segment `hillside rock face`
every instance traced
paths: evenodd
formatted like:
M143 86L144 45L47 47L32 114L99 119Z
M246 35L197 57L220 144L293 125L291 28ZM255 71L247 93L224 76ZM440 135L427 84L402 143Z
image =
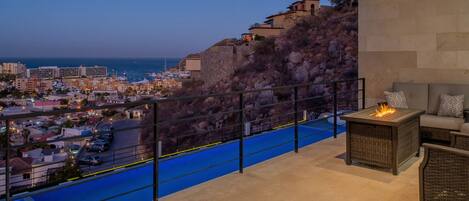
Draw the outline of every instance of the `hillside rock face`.
M357 78L358 36L358 29L357 14L356 10L346 11L324 10L317 16L306 17L302 20L294 27L278 38L272 38L259 42L254 48L254 53L250 62L235 73L232 77L240 77L240 82L230 84L233 89L240 90L254 88L255 81L261 79L267 79L268 85L277 86L309 82L318 82ZM214 91L223 90L225 83L214 86Z
M306 17L283 35L277 38L267 38L247 46L239 45L235 47L215 46L204 52L202 57L208 58L206 65L212 66L201 73L208 81L208 85L197 85L174 92L175 96L182 96L230 92L244 90L261 89L303 83L318 83L357 78L358 36L358 17L356 9L339 11L331 9L324 9L316 16ZM239 119L239 112L229 112L239 109L239 100L237 95L230 96L203 98L160 104L159 119L167 119L189 118L201 115L207 115L202 119L191 119L187 121L169 124L161 126L160 130L164 153L168 153L214 142L225 141L238 137L240 132ZM251 123L251 131L256 132L271 129L276 126L292 121L292 104L277 104L273 106L266 107L266 105L291 101L293 96L291 88L284 90L270 90L254 93L244 94L245 120ZM321 98L308 103L303 103L299 105L301 111L305 110L315 114L330 111L332 107L330 98ZM330 85L316 85L299 89L299 98L318 96L330 97L332 90ZM357 108L356 94L344 94L339 97L344 101L342 109ZM152 141L152 129L148 128L143 131L142 141ZM338 86L342 92L349 92L357 88L356 83L348 86ZM239 55L234 58L230 56L225 56L219 52L226 52L226 55ZM151 124L151 119L147 119L144 123Z

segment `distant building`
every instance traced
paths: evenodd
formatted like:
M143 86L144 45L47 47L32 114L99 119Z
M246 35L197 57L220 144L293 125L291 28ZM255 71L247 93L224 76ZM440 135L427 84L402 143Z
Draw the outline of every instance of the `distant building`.
M29 78L48 79L53 79L57 77L59 77L59 68L56 66L50 66L46 67L42 67L30 69L27 70L27 77Z
M85 66L75 67L63 67L51 66L49 67L41 67L32 69L28 69L26 75L29 78L47 79L62 78L68 78L89 77L105 77L108 75L107 71L107 67L101 66L83 67Z
M13 188L29 188L37 186L46 183L51 178L49 177L53 175L65 165L65 159L67 158L67 154L57 149L35 149L26 151L22 151L22 157L14 157L9 160L10 168L10 186ZM5 162L3 159L0 163L1 168L0 169L0 185L5 186ZM5 188L0 188L0 194L5 194Z
M272 37L279 36L282 32L285 29L281 27L274 27L268 24L255 24L257 25L253 25L249 30L253 35L255 35L267 37Z
M24 92L25 91L27 91L28 87L28 83L29 79L25 78L17 78L15 81L15 85L16 89L17 89Z
M101 99L107 101L111 101L119 99L119 94L117 90L95 90L90 94L89 99L91 101L95 101Z
M33 103L33 107L32 109L36 111L51 111L62 106L60 101L53 101L48 100L44 101L36 101Z
M73 78L80 77L81 75L81 71L80 67L62 67L64 68L59 68L59 77L62 78Z
M32 93L30 92L40 92L40 93L48 91L53 89L53 84L52 80L48 80L40 79L34 77L32 78L19 78L15 79L15 86L19 91Z
M245 33L243 34L242 35L242 40L245 42L249 42L253 40L254 40L254 35L251 33Z
M20 63L2 63L4 64L0 65L0 73L2 74L19 75L24 74L26 71L26 67L24 64Z
M144 111L141 109L128 109L130 110L126 110L125 113L128 119L135 119L139 120L143 118L144 116Z
M249 29L251 34L256 35L267 37L278 36L286 30L294 26L298 20L306 16L311 15L315 15L320 8L320 0L300 0L302 1L297 1L293 3L288 7L288 11L269 16L265 22L261 24L255 24Z
M108 67L100 66L96 66L92 67L80 67L82 71L82 76L91 77L106 77L108 75L107 68Z
M92 131L90 129L80 128L62 128L61 133L62 137L67 138L75 137L80 136L88 136L92 135ZM64 146L60 146L60 147L64 147L65 145Z
M200 79L201 65L201 58L199 54L193 54L189 55L181 62L183 70L186 71L190 72L192 78L197 80Z
M35 177L33 177L32 158L26 158L14 157L9 160L10 180L9 180L11 188L16 187L28 187L33 185L33 180L31 179ZM0 162L0 185L5 186L6 181L5 176L5 161L3 160L1 161ZM1 195L5 194L5 188L0 188L0 193Z

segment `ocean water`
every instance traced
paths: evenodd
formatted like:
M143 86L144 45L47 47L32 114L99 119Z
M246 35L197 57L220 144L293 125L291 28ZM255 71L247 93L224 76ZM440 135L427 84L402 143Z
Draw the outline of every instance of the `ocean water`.
M176 66L180 60L179 58L135 58L0 58L0 63L5 62L20 62L25 64L29 68L35 68L43 66L75 67L80 65L87 66L95 66L93 65L107 66L109 74L126 75L129 81L133 82L142 80L145 78L149 79L148 73L157 73L163 71L165 68L165 59L166 61L166 66L169 67Z

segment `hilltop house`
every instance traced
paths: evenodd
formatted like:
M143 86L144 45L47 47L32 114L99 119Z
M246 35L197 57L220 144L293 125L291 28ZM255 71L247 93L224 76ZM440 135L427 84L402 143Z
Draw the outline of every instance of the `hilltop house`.
M309 15L315 15L318 10L319 10L320 6L320 0L300 0L302 1L297 1L293 3L288 7L288 11L269 16L265 22L261 24L255 24L249 29L251 34L255 36L257 35L267 37L276 36L280 35L283 31L288 29L295 25L297 20Z
M265 37L278 36L286 30L294 26L298 20L306 16L315 15L320 8L320 0L300 0L293 3L288 7L288 11L277 14L268 17L264 24L257 24L250 28L250 33L243 33L240 40L236 39L224 39L204 51L197 54L190 54L179 63L180 69L190 72L193 80L199 80L204 82L204 86L208 87L212 86L221 80L232 74L237 68L246 64L253 51L253 45L256 43L250 43L259 36Z

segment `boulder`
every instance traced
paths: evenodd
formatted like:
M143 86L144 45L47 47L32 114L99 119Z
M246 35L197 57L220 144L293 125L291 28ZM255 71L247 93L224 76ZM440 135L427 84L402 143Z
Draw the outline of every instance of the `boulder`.
M257 98L257 101L255 101L261 105L263 105L273 103L275 99L274 98L274 92L271 90L268 90L260 92Z
M313 83L322 83L324 80L324 78L320 76L316 77L315 76Z
M198 125L198 128L202 129L206 129L209 125L210 124L206 121L201 121L203 122L198 123L197 127Z
M299 52L291 52L288 57L288 59L291 63L296 64L301 63L303 60L303 55Z
M328 52L331 57L335 57L334 58L339 56L339 42L336 40L331 40L329 43Z
M307 82L309 78L309 74L307 68L308 70L309 64L310 63L304 63L304 64L300 66L295 70L293 76L294 74L294 80L301 83L302 82Z

